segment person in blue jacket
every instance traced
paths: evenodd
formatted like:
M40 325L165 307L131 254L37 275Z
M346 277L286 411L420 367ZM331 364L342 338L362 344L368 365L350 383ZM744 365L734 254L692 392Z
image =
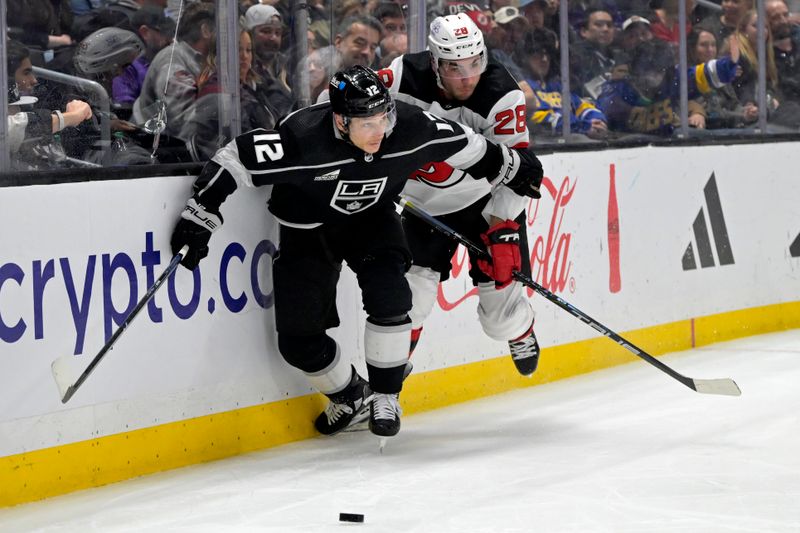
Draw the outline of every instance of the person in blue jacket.
M529 120L532 124L531 131L534 136L560 136L563 129L562 85L558 75L557 60L558 55L554 43L543 33L535 30L526 34L524 39L517 45L514 56L516 61L522 68L525 74L524 82L520 84L526 96ZM570 93L570 131L574 134L582 134L594 139L604 139L608 132L606 116L589 100L581 97L575 92Z
M680 80L672 49L667 43L656 39L639 44L634 50L630 62L630 75L623 79L606 81L598 100L598 106L606 115L610 129L615 132L621 132L668 136L680 125L679 108ZM690 101L732 82L736 76L739 57L738 41L732 38L730 55L688 67L688 95L691 115L691 106L698 103Z

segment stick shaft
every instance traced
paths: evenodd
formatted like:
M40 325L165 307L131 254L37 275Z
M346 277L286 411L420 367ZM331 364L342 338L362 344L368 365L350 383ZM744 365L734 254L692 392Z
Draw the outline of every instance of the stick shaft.
M182 259L188 251L188 245L186 245L174 256L167 267L156 280L143 297L120 325L78 378L67 390L61 404L65 404L75 393L86 380L106 354L107 352L111 350L116 342L136 317L144 306L148 303L170 275L174 272Z
M688 387L698 392L717 394L736 395L740 394L738 387L733 381L728 379L718 380L710 380L720 386L699 386L694 379L684 376L623 337L550 291L523 273L514 270L513 276L516 280L529 287L550 301L637 356ZM423 210L417 207L407 200L403 199L398 201L404 209L427 223L437 230L455 239L469 250L484 258L491 259L487 251ZM698 380L703 381L705 385L706 380Z

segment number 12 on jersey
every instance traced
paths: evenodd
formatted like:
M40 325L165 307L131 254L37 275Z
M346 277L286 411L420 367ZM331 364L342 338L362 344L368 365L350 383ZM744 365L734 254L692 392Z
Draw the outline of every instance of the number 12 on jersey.
M284 150L280 140L280 135L274 132L269 134L263 134L253 135L254 150L258 163L265 163L267 160L274 161L281 159L284 155Z

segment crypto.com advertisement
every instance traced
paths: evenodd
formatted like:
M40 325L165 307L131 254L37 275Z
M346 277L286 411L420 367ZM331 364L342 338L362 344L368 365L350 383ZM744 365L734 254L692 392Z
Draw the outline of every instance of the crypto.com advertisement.
M223 206L224 225L212 238L210 254L193 274L181 266L143 310L68 405L62 405L49 368L54 358L70 354L87 365L170 261L169 236L190 190L192 177L64 184L0 189L0 223L4 229L0 255L0 456L311 393L303 377L283 361L275 348L271 264L277 248L277 227L266 211L267 189L240 189ZM556 154L542 157L545 173L541 200L532 200L527 207L528 243L533 279L617 332L733 310L800 299L800 259L793 251L800 228L795 179L781 168L795 156L792 143L771 145L689 148L643 148L593 153ZM507 345L484 336L476 316L477 297L469 279L467 255L461 247L453 257L451 279L441 285L436 305L414 354L415 373L508 354ZM337 298L343 325L334 333L344 353L363 369L363 312L354 278L345 267ZM537 314L535 326L542 348L598 336L594 330L529 290Z

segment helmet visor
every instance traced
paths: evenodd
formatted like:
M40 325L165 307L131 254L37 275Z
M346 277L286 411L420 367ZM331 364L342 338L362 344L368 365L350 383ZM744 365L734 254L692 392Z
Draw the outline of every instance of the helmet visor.
M483 51L479 55L467 58L456 60L438 59L438 70L440 77L448 79L462 79L480 76L486 69L488 62L487 56Z
M365 117L351 117L349 120L349 130L357 134L366 135L376 134L380 132L387 136L391 133L396 123L397 116L395 105L389 105L385 112Z

